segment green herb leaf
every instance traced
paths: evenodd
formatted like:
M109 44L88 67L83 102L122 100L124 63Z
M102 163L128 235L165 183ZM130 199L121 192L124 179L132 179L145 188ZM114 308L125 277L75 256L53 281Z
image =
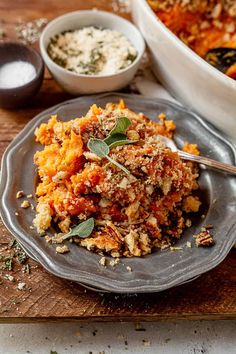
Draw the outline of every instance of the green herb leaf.
M110 156L106 156L106 157L111 163L115 165L122 170L127 174L129 175L130 173L125 167L116 161L111 158Z
M122 133L116 133L118 134L113 134L106 137L103 141L105 141L106 144L110 147L111 144L113 144L113 142L118 141L122 141L127 139L126 135Z
M118 133L120 134L114 134L110 136L109 136L105 139L104 140L109 147L112 148L117 147L115 146L120 146L122 145L135 143L136 141L128 139L125 134Z
M63 234L62 240L75 236L79 236L81 238L85 238L91 235L92 232L94 228L94 218L90 218L85 221L81 223L73 228L72 228L70 232L64 235Z
M124 145L128 144L132 144L136 142L137 141L127 139L121 140L116 140L114 135L114 142L110 143L109 146L110 148L114 148L115 147Z
M13 269L13 257L11 256L7 257L5 257L4 262L6 263L4 264L5 266L4 268L10 271L11 270Z
M131 173L123 166L114 160L109 156L110 148L112 148L121 145L132 143L136 142L131 140L127 139L126 135L124 134L127 128L131 125L131 121L126 117L119 117L116 121L115 127L111 130L109 136L105 139L103 140L95 138L90 138L87 145L90 151L96 154L97 156L102 157L106 157L111 163L115 165L122 170L127 174Z
M91 152L95 153L97 156L102 157L106 157L111 163L115 165L122 170L127 174L130 174L130 172L123 166L114 160L108 155L110 151L109 146L102 140L94 138L90 138L87 145Z
M131 124L131 121L126 117L118 117L116 121L115 127L111 130L109 134L104 140L109 147L112 148L123 145L128 144L135 143L136 141L129 140L125 134L125 133L127 129Z
M89 149L89 150L95 154L100 157L106 157L109 153L109 146L103 140L94 138L90 138L87 145Z
M125 117L118 117L116 120L116 124L114 128L110 131L109 136L116 134L124 134L129 126L131 125L131 122L129 118Z

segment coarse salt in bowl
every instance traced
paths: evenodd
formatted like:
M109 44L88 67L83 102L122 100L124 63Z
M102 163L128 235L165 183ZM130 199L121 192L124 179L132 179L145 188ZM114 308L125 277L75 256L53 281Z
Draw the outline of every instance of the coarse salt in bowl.
M2 42L0 45L0 107L5 108L16 108L21 107L31 102L33 97L36 95L40 88L42 83L44 72L44 64L40 55L36 50L21 43L15 42Z
M16 60L5 64L0 67L0 88L13 88L20 87L28 83L33 80L36 76L36 70L34 66L30 63L26 61L20 60Z
M118 90L128 85L133 78L139 66L145 47L144 41L140 33L134 25L128 21L116 15L106 12L94 10L88 10L86 11L82 11L72 12L57 18L50 22L45 28L40 38L40 49L44 60L49 70L57 82L68 92L75 95L82 94L88 94ZM91 74L76 73L68 70L56 64L48 54L48 45L53 37L66 31L77 30L90 26L98 28L109 29L122 33L136 50L137 51L137 55L134 61L128 66L116 73L110 73L106 68L106 73L97 75Z

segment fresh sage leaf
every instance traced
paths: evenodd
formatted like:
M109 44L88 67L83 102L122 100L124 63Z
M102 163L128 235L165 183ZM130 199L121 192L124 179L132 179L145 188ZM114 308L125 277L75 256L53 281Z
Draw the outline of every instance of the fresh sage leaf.
M124 145L128 144L132 144L136 142L137 141L126 139L124 140L119 140L115 141L109 145L110 148L114 148L115 147Z
M108 146L110 147L111 144L116 141L121 140L126 140L127 138L128 137L124 134L122 133L118 133L116 134L110 135L106 137L103 141L105 141Z
M131 124L131 121L126 117L118 117L116 121L115 127L111 130L109 134L104 140L109 147L112 148L123 145L128 144L135 143L135 141L129 140L126 135L125 133L127 129Z
M94 228L94 218L90 218L83 222L82 222L78 225L72 228L70 232L64 235L63 234L62 240L64 240L74 236L78 236L81 238L85 238L91 235L92 232Z
M115 165L122 170L127 174L131 173L123 166L109 156L110 148L126 144L134 143L136 141L129 140L125 134L127 128L131 125L131 121L126 117L118 117L116 121L115 127L111 130L108 137L103 140L95 138L90 138L87 145L90 151L100 157L106 157L111 163Z
M116 123L114 128L110 131L109 136L116 134L124 134L129 126L131 125L131 122L129 118L125 117L119 117L116 119Z
M127 174L130 174L130 172L122 165L110 157L111 156L106 156L109 161L113 164L115 165L122 170Z
M87 145L90 151L100 157L106 157L110 162L118 167L122 170L127 174L130 174L130 172L123 166L114 160L109 156L110 149L108 145L102 140L94 138L90 138Z
M131 144L137 142L134 140L129 140L126 136L125 134L115 134L111 136L109 136L104 140L106 143L110 148L114 148L114 147L123 145L127 144Z
M89 150L95 154L100 157L106 157L109 153L109 146L103 140L94 138L90 138L87 145L89 149Z

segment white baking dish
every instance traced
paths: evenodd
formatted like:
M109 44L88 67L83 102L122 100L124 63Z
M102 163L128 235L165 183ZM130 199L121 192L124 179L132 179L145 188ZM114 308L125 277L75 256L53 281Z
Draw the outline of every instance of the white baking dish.
M163 85L180 101L186 106L204 117L235 139L236 137L236 81L228 77L210 65L189 48L166 27L157 17L145 0L132 0L132 13L134 21L141 31L147 43L152 55L154 72Z

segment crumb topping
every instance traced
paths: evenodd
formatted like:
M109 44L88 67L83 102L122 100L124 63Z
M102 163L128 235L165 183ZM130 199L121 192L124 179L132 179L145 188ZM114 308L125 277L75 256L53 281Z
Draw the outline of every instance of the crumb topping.
M203 57L204 57L209 50L214 48L225 47L235 48L236 44L236 2L233 0L171 0L147 0L149 4L163 23L187 45L191 48L198 54Z
M57 116L52 116L48 123L41 124L35 131L36 141L43 145L44 149L35 153L34 161L37 166L40 180L36 190L37 200L36 215L33 223L40 235L54 225L60 232L51 238L47 236L47 241L53 243L61 243L65 234L69 233L74 226L93 217L95 224L91 234L81 238L77 235L67 236L71 241L94 252L108 254L117 259L122 256L129 257L135 256L139 257L152 252L158 248L164 249L180 238L185 228L192 226L188 214L198 212L201 203L196 193L198 186L198 171L195 165L181 160L177 153L170 150L158 139L158 135L163 135L171 138L175 129L175 124L163 114L159 114L159 122L152 121L142 114L134 112L126 107L123 101L118 104L108 103L104 109L93 105L84 117L74 119L67 122L58 121ZM126 131L127 138L132 139L133 143L114 147L109 150L109 158L118 163L128 170L128 174L106 158L97 156L88 149L87 145L90 138L106 139L116 124L118 117L127 117L130 121L130 125ZM59 246L56 251L65 250L64 246ZM192 149L192 145L188 145L185 150Z

